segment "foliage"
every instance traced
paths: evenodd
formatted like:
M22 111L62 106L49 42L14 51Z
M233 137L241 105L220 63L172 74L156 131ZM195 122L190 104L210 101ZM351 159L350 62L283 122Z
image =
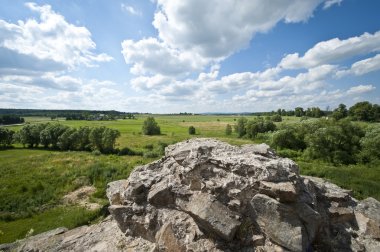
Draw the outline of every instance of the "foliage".
M348 164L356 162L356 155L360 150L360 140L364 134L361 128L346 120L341 120L336 123L327 122L321 127L314 132L306 135L305 140L307 144L307 148L305 151L306 156L312 159L321 159L330 162L340 164Z
M307 108L306 112L305 110L305 115L308 117L319 118L323 116L324 114L324 112L318 107L313 107L311 108Z
M238 134L238 137L243 137L246 133L246 127L248 120L248 119L244 117L240 117L242 118L239 118L236 125L235 126L235 130Z
M287 127L287 128L280 130L277 131L273 133L271 141L271 146L278 149L289 149L297 151L298 150L302 150L306 148L306 144L303 138L303 135L298 131L298 127Z
M227 124L225 130L225 134L228 136L232 134L232 128L230 124Z
M374 105L373 105L367 101L363 101L365 102L359 102L357 103L349 109L349 114L353 120L362 121L380 121L380 106L376 104Z
M120 156L128 155L129 156L133 156L137 155L138 156L142 156L143 154L143 152L135 151L127 147L122 148L120 151L119 151L117 155Z
M99 127L80 127L79 129L73 128L58 123L50 124L52 123L40 124L30 124L28 123L22 127L18 133L17 138L24 146L27 145L32 148L42 144L45 148L49 148L50 145L52 149L69 150L97 150L103 153L113 153L115 150L116 139L120 136L120 132L118 130L107 128L103 126Z
M277 114L275 115L274 115L269 119L272 120L274 122L282 122L282 118L281 115Z
M348 115L348 111L346 107L347 106L343 104L339 104L338 108L336 108L333 112L331 116L336 120L339 120L347 117Z
M155 120L154 117L147 117L145 121L144 122L142 129L143 134L148 135L160 135L161 133L160 128L158 124Z
M368 128L365 133L365 135L360 141L360 143L362 150L359 156L360 156L360 160L365 163L377 160L380 160L380 125L376 125Z
M248 137L250 138L254 138L256 137L258 133L263 133L273 131L277 130L276 129L276 125L270 120L265 120L261 117L258 117L258 118L254 120L248 121L246 128L246 132Z
M296 107L295 110L295 115L296 117L300 117L304 115L304 111L302 107Z
M0 125L4 125L17 124L23 123L25 122L24 118L18 117L20 116L12 115L1 115L0 118Z
M11 145L13 141L13 136L15 132L12 130L2 127L0 127L0 147L6 147Z
M191 135L195 135L196 131L196 130L194 126L190 126L188 129L188 133Z

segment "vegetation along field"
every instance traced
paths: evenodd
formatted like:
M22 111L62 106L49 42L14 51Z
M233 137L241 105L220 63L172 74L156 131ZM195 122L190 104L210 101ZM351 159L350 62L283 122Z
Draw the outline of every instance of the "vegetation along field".
M98 221L107 214L107 202L105 194L106 184L111 181L127 178L135 166L148 163L161 157L166 146L193 137L212 137L237 145L266 142L282 156L291 158L298 163L302 174L321 177L353 191L354 196L360 199L370 196L380 200L380 130L378 105L371 106L368 110L348 109L342 106L329 113L313 110L278 111L259 115L194 115L190 114L172 115L154 115L138 114L131 116L119 115L107 120L77 120L71 118L55 116L24 116L20 122L11 118L14 125L0 127L1 144L0 159L0 243L6 243L61 226L70 228ZM94 193L90 194L85 204L64 200L70 193L85 187L94 187ZM88 207L94 205L99 207Z

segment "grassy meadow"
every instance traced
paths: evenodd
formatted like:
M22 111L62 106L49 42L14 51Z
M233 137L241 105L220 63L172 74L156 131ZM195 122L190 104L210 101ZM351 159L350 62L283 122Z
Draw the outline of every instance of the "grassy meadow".
M66 206L62 204L62 197L68 193L86 185L92 185L96 187L96 193L91 197L91 201L106 207L108 203L105 194L106 184L111 181L127 178L135 166L148 163L159 158L150 158L139 156L96 155L90 152L67 152L39 149L30 149L24 148L20 145L15 145L14 149L0 150L0 244L11 242L31 234L35 234L55 228L63 226L70 228L96 221L102 218L105 209L91 211L78 206ZM111 121L67 121L63 119L58 119L59 123L72 127L89 126L104 126L119 130L121 134L117 141L117 149L127 147L137 151L158 150L164 144L170 144L194 137L211 137L237 145L262 142L262 140L239 139L234 131L231 136L226 136L225 129L227 124L234 125L239 116L193 115L154 116L161 129L161 136L146 136L141 133L143 121L148 116L141 115L134 119L130 119ZM296 161L300 166L302 174L323 177L345 188L353 190L354 195L359 198L371 196L380 200L380 164L362 165L343 165L337 166L327 163L312 161L306 161L295 156ZM52 122L50 118L38 117L25 117L26 121L32 123L41 123ZM275 124L291 124L300 122L300 118L292 117L283 117L283 121ZM196 135L189 135L188 130L189 126L196 127ZM9 126L16 131L23 126Z

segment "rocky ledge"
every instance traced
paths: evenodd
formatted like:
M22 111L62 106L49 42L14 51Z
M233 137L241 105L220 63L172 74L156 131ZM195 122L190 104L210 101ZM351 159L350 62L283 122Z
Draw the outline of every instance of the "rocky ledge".
M163 158L153 163L135 168L128 179L113 182L108 185L107 193L110 203L111 218L81 233L78 238L69 240L70 244L64 243L65 232L48 236L40 235L39 243L33 242L33 238L3 247L14 250L32 249L34 243L36 249L47 250L94 250L107 248L113 251L380 251L380 202L372 198L359 201L353 198L348 191L319 178L300 176L298 167L292 160L278 157L266 144L237 147L212 139L192 139L167 147ZM116 223L119 228L115 231Z

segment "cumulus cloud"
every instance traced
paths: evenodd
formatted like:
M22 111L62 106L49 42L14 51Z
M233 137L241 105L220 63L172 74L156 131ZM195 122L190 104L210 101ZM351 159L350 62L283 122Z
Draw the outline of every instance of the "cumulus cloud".
M34 3L26 3L25 7L38 14L38 19L31 18L13 23L0 20L0 107L9 107L58 108L84 108L93 109L98 108L98 104L112 104L116 99L120 98L121 92L115 89L114 84L108 81L89 80L72 76L79 66L92 67L102 62L109 62L113 58L105 53L96 53L96 43L92 40L90 31L86 28L77 26L66 21L62 15L55 12L50 5L38 5Z
M217 64L239 50L246 48L256 33L268 31L281 21L289 23L303 22L309 19L316 8L323 0L292 0L274 1L242 0L236 5L236 1L230 0L225 1L221 4L218 0L205 1L201 0L189 0L179 1L157 0L157 10L154 16L153 25L157 30L159 38L145 38L139 41L126 40L122 42L123 53L126 63L131 64L131 73L138 75L154 74L171 75L183 75L193 71L202 72L207 66ZM168 62L164 67L162 63L163 58Z
M275 26L279 21L283 20L286 22L298 22L305 21L310 18L314 10L322 1L318 0L305 1L301 0L263 1L241 0L238 4L232 0L223 1L223 5L217 0L202 1L204 0L179 1L157 0L158 10L155 15L153 23L154 27L158 30L160 39L171 47L183 50L190 50L195 52L206 58L224 58L241 49L247 46L256 32L266 32Z
M131 84L134 89L138 91L143 90L147 91L155 89L161 89L162 87L171 83L174 81L173 79L162 75L158 74L150 77L148 76L140 76L131 80Z
M336 38L318 43L314 47L310 49L301 57L298 53L290 54L283 58L279 65L284 68L289 69L295 69L308 68L324 64L336 63L346 59L352 58L352 57L380 51L380 31L373 34L365 33L360 36L353 37L343 40Z
M347 91L348 96L349 95L357 95L370 92L376 89L377 88L372 85L360 85L352 87Z
M98 54L94 52L96 49L96 44L91 38L91 34L89 30L84 27L79 27L67 22L63 16L53 11L50 5L46 5L40 6L34 3L26 3L25 5L31 10L39 14L39 20L31 19L24 21L19 21L15 24L0 20L0 45L2 52L11 53L17 58L27 57L36 59L38 61L42 61L53 62L57 65L63 65L70 68L74 68L79 65L93 66L100 62L106 62L112 60L112 57L103 53Z
M337 74L338 77L342 77L351 74L358 76L366 74L370 72L376 71L380 69L380 54L378 54L373 57L358 61L353 64L352 65L350 69L338 71Z
M198 71L202 69L207 61L191 53L170 48L164 43L159 41L155 38L148 38L135 42L131 40L124 40L122 43L122 53L127 64L132 64L130 71L136 75L152 74L173 75L178 75L191 72L192 71ZM165 64L162 64L164 60Z

